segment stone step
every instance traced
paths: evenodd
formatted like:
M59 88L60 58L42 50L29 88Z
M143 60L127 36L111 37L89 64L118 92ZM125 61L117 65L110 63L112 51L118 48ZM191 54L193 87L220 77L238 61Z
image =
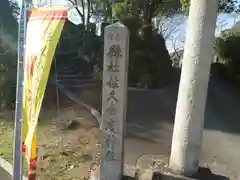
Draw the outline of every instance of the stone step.
M58 81L63 82L71 82L72 83L77 82L81 82L79 83L84 82L96 82L98 81L92 78L85 78L80 76L76 77L67 77L63 76L65 77L59 76L57 77Z
M65 79L59 78L58 81L60 83L74 83L72 84L77 83L79 84L84 83L96 83L96 80L92 79L84 79L78 78L74 79L70 78L72 79L68 78L70 79Z
M139 180L135 178L135 174L136 170L135 166L130 165L126 164L124 164L124 175L123 180ZM100 165L98 165L95 169L91 169L90 176L90 180L100 180Z
M58 71L57 74L62 75L70 75L79 74L73 71Z
M80 77L80 75L78 74L58 74L59 77L70 77L68 78L73 77Z
M62 67L58 67L58 69L65 69L63 70L68 69L73 69L69 66L60 66Z
M64 66L66 67L58 67L57 70L72 70L72 68L70 67Z
M60 67L58 68L71 68L71 66L67 64L63 64L58 66Z
M75 73L73 70L69 69L61 69L56 71L58 72L56 73L66 73L64 74L68 73L72 73L70 74Z
M81 88L79 89L85 88L97 86L97 83L91 83L77 84L65 84L59 83L65 86L67 88Z

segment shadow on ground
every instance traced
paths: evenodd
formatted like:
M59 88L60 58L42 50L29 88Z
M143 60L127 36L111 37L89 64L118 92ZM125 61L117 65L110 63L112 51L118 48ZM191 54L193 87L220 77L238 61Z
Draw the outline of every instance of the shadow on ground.
M174 84L161 89L155 90L143 90L129 89L128 92L127 115L127 133L125 139L125 164L134 164L139 156L146 154L162 154L168 156L170 152L174 120L177 97L178 89L178 84ZM240 148L240 123L239 119L240 99L240 91L215 78L211 78L209 85L205 117L205 127L203 145L202 151L204 162L216 172L227 176L233 174L234 180L237 179L239 170L235 168L240 166L240 162L236 159L240 158L238 151ZM82 90L76 89L73 91L69 89L71 93L76 94L80 100L87 104L91 105L97 109L101 109L101 88Z
M123 180L135 180L135 178L129 176L125 176L124 175Z
M176 176L172 175L168 175L160 173L157 173L157 172L153 174L152 180L230 180L230 179L226 177L221 175L213 174L210 169L206 168L200 168L198 172L195 176L189 178L185 177Z
M130 136L134 134L132 133L136 131L143 133L144 135L146 131L152 140L155 134L150 132L157 128L158 129L164 127L166 123L174 124L174 119L176 106L178 87L177 85L171 85L171 86L158 90L145 90L147 91L131 90L129 91L128 100L128 108L127 119ZM206 106L205 121L205 129L208 129L237 134L240 133L239 109L240 109L240 89L235 89L217 79L211 79L209 84L208 97Z
M144 154L157 154L170 155L172 136L178 88L178 85L172 85L159 90L148 90L144 91L134 90L129 90L128 97L127 128L126 145L125 150L128 155L125 159L128 164L136 160L136 156ZM208 97L205 116L205 126L202 155L205 163L218 166L229 166L229 168L221 167L221 171L226 171L226 169L236 169L239 165L237 158L239 157L237 152L240 148L240 143L238 143L240 139L239 135L240 131L239 111L240 107L240 91L232 88L216 79L211 79L209 86Z

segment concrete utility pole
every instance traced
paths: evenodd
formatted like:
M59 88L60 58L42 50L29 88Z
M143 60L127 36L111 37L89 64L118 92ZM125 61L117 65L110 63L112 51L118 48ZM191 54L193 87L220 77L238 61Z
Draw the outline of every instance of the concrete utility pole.
M213 56L213 43L216 25L217 9L217 0L191 0L190 11L188 22L188 27L185 44L181 77L178 96L174 128L170 161L170 167L173 172L188 176L195 174L199 167L199 161L201 149L202 135L203 129L205 108L211 61Z

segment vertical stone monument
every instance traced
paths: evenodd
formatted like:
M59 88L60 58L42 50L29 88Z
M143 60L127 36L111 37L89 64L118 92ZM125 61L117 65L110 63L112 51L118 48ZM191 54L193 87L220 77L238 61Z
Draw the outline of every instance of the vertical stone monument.
M123 175L124 159L124 140L127 103L127 86L128 73L129 39L129 32L126 26L118 22L109 26L105 27L104 38L104 53L103 76L102 106L101 128L102 132L101 154L100 171L100 180L118 180L122 179Z

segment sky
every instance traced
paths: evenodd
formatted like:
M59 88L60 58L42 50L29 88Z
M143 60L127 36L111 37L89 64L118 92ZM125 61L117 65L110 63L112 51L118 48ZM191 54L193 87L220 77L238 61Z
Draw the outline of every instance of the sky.
M180 24L176 31L172 34L172 37L167 38L166 41L166 45L168 49L170 52L173 51L174 47L175 46L181 49L182 49L184 45L183 41L184 43L186 33L187 25L187 19L188 18L184 19L182 24ZM215 36L219 36L221 31L222 31L225 29L231 28L236 22L240 21L240 15L234 14L221 14L219 15L218 16L216 26ZM169 27L169 24L166 23L166 26Z
M178 24L177 27L174 27L174 31L171 35L166 38L166 43L167 49L171 52L173 51L174 47L181 48L179 49L183 48L184 44L185 37L187 25L187 18L182 18L182 20L180 16L181 23ZM222 30L230 28L238 21L240 20L240 15L234 14L220 14L217 19L216 33L215 31L216 36L218 36ZM45 4L46 3L53 4L62 5L66 4L66 0L33 0L34 4L40 1L41 2ZM172 26L173 22L175 22L180 19L178 18L180 17L175 17L178 19L171 19L169 20L164 22L163 27L166 28L172 29L172 27L170 28L168 27ZM22 0L16 0L18 3ZM239 2L240 4L240 0L238 0Z

